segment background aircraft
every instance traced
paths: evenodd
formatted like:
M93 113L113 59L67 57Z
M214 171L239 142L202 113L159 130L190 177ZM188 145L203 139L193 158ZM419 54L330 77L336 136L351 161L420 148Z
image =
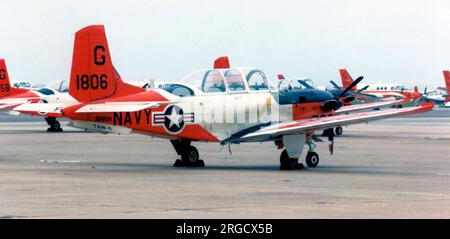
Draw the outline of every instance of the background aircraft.
M404 86L400 84L379 83L377 84L361 84L360 88L365 88L363 93L358 94L358 100L365 102L371 102L383 100L395 100L404 99L408 102L417 101L421 96L418 91L414 91L406 90ZM352 78L346 69L339 69L343 86L345 88L353 82ZM356 85L350 92L358 91ZM400 103L398 106L399 107L403 106Z
M445 87L438 87L436 90L427 92L427 88L424 89L424 93L422 94L422 98L424 101L431 102L441 105L445 107L450 107L450 73L448 70L444 70L443 72L445 84Z

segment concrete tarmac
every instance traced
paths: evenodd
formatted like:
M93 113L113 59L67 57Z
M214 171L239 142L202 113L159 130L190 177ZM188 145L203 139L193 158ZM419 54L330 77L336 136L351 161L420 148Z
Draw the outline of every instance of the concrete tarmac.
M220 151L220 145L213 143L195 143L206 164L206 168L175 168L171 166L177 157L169 141L141 135L120 135L85 132L65 127L65 133L45 133L47 126L43 120L0 120L0 218L450 218L450 110L439 109L438 113L425 114L421 116L396 118L369 124L355 125L344 128L344 135L336 139L334 156L329 156L327 142L318 144L317 151L321 157L318 168L293 171L279 171L279 152L272 143L231 145L232 156L226 147Z

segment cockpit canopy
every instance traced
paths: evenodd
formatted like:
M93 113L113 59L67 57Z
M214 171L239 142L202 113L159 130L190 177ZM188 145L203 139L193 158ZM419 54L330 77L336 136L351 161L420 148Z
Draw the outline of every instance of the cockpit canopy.
M60 92L68 92L69 90L69 82L66 80L62 80L64 81L54 81L45 86L47 87L46 88L54 89Z
M208 94L209 93L235 93L244 92L267 91L269 90L268 80L264 72L258 69L244 68L229 68L227 69L222 69L200 70L190 74L181 80L181 83L187 84L193 86L200 92Z
M57 91L54 91L56 90L49 88L44 88L46 87L42 88L41 88L37 90L40 93L44 95L53 95L57 93Z
M17 82L13 84L13 87L18 88L31 88L31 84L28 82Z

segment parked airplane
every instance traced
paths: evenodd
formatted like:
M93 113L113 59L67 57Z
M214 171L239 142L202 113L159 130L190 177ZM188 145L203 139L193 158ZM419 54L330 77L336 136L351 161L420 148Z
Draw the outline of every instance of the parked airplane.
M201 70L188 75L179 83L173 83L170 87L170 91L189 92L180 96L171 93L164 89L153 89L142 92L135 87L123 82L112 63L103 25L92 25L79 30L75 35L75 39L69 93L81 104L65 107L59 112L72 120L72 126L114 133L127 133L134 132L169 139L181 160L177 160L174 166L204 166L198 151L191 143L195 141L216 142L223 145L235 143L273 141L278 148L283 150L280 157L281 169L294 169L300 167L298 160L306 143L309 148L306 158L306 164L310 167L316 167L319 162L319 156L314 150L316 145L313 141L314 131L330 129L336 127L403 115L430 111L433 106L432 102L416 107L342 115L335 115L334 111L341 105L331 94L311 95L314 101L307 97L299 97L295 92L287 94L269 89L267 77L262 70L255 68L221 68ZM333 134L329 134L330 152L333 152Z
M404 99L408 102L416 101L421 97L420 93L415 91L406 90L404 86L400 84L390 84L380 83L378 84L361 84L361 88L366 88L362 94L358 94L358 100L365 102L371 102L383 100L395 100ZM340 73L343 86L345 88L353 82L352 78L346 69L340 69ZM352 92L357 91L356 86L350 91ZM401 103L397 107L402 107Z
M47 108L56 106L61 107L76 103L79 103L72 97L66 93L65 94L51 88L46 87L37 89L29 89L12 87L10 83L9 77L4 59L0 59L0 113L4 114L17 115L21 113L13 108L29 103L36 103L40 102L45 103ZM62 117L62 115L58 113L51 114L42 114L37 111L28 114L43 116L50 127L46 130L49 132L61 132L60 122L56 119Z
M423 94L422 93L422 97L425 101L429 102L433 102L436 104L442 105L445 107L450 107L450 73L448 70L444 70L443 73L446 86L444 87L438 87L436 90L428 92L426 87Z

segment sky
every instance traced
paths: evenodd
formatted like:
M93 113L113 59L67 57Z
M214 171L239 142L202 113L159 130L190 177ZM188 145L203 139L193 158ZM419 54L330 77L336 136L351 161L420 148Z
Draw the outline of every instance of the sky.
M308 77L318 85L328 85L330 80L341 82L338 69L345 67L355 77L362 75L365 83L399 83L409 87L417 84L422 90L426 86L432 88L444 85L442 70L450 68L450 0L365 0L317 0L313 1L261 0L229 0L225 1L205 0L113 1L87 0L65 1L0 0L0 57L5 58L10 78L17 81L28 81L35 84L69 79L71 65L74 35L77 30L92 24L104 24L114 65L124 80L135 81L153 79L174 81L195 70L209 68L217 56L228 55L233 66L253 66L263 69L271 77L283 72L287 77Z

